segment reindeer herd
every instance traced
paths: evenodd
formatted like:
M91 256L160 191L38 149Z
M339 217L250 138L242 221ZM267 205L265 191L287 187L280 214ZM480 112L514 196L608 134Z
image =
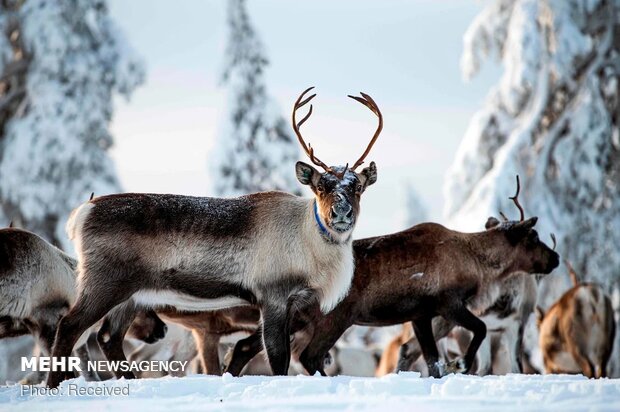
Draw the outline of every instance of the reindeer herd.
M107 360L125 360L124 343L127 336L152 344L167 335L166 321L191 330L201 373L240 375L248 363L264 350L272 374L288 374L292 355L309 374L326 373L332 347L351 325L378 327L405 324L403 331L382 354L379 374L412 369L421 356L428 374L437 378L449 373L494 373L491 357L493 342L502 342L508 349L509 371L522 372L523 329L536 304L536 278L550 274L561 262L557 253L542 241L535 230L537 217L526 219L519 201L520 181L513 200L520 213L519 220L489 218L482 233L461 233L434 223L419 224L401 232L354 241L351 234L359 218L361 195L378 179L375 163L357 172L381 133L384 119L375 101L366 94L348 96L369 108L378 117L378 127L362 156L350 166L328 166L319 160L299 130L312 113L312 106L299 122L295 114L317 95L304 91L294 104L291 123L301 146L316 168L300 161L296 165L297 180L311 189L315 198L306 199L282 192L262 192L235 198L205 198L174 195L128 193L95 197L73 210L66 226L78 257L77 261L35 234L13 227L0 230L0 338L32 334L45 355L65 358L74 352L85 363L89 357L87 339L92 333ZM545 313L537 309L545 371L549 373L582 373L590 377L605 377L615 331L611 303L600 286L575 282L575 286ZM462 355L453 360L438 348L437 341L449 335L459 337ZM220 339L240 332L247 336L237 341L222 370ZM52 371L47 376L47 386L54 388L74 373ZM133 371L119 372L117 377L135 378Z

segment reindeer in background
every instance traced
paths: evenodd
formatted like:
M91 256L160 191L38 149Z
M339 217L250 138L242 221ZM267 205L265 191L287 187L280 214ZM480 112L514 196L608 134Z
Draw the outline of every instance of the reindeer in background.
M521 372L522 343L524 328L536 302L536 280L533 276L509 277L496 284L495 297L477 308L476 313L485 323L489 335L482 343L476 357L477 368L475 373L482 375L493 373L493 353L492 346L497 347L501 345L506 349L508 369L501 372L508 372L517 373ZM421 354L421 348L415 335L407 343L402 346L397 370L410 370ZM443 318L436 318L433 322L433 333L438 340L447 336L453 329L455 324ZM491 216L484 225L487 231L516 224L510 220L500 211L501 221ZM519 211L519 222L525 222L525 212L519 201L520 187L520 180L517 175L516 180L517 187L515 195L510 198ZM526 240L526 247L532 247L539 242L538 235L534 231L530 238ZM461 330L455 332L459 342L468 341L457 335L468 332ZM553 251L556 246L556 238L552 233ZM491 345L494 340L497 345Z
M75 272L77 261L39 236L26 230L15 228L10 223L9 228L0 229L0 339L31 334L35 339L41 353L46 356L50 355L58 322L67 312L76 299L76 287ZM140 312L131 326L130 336L146 342L154 342L165 335L166 326L155 314ZM80 357L83 367L89 359L89 354L85 345L76 348L76 354ZM30 383L40 383L45 374L35 373L27 377L23 382ZM81 367L89 380L98 380L96 373L89 372L87 368Z
M545 373L563 373L576 374L581 373L590 378L607 377L607 366L612 352L615 333L615 325L614 314L611 301L600 285L580 282L576 273L571 264L565 260L573 286L554 304L545 313L541 307L536 308L539 333L539 342L543 357Z
M122 339L137 307L166 308L191 312L218 310L249 305L260 307L262 337L273 373L279 375L287 373L290 359L289 329L291 313L310 302L317 302L324 313L329 312L347 294L353 274L352 233L359 216L361 194L378 179L374 161L359 173L355 171L364 161L382 130L383 117L373 99L362 92L362 97L349 96L370 109L379 119L377 130L363 154L352 167L328 166L317 158L311 146L305 143L299 129L312 113L312 105L301 121L296 122L296 112L317 95L306 96L310 88L299 96L292 112L293 128L304 150L314 164L324 168L324 173L303 162L296 163L296 175L301 184L309 186L315 195L314 199L305 199L283 192L263 192L235 198L206 198L172 195L131 193L98 197L78 207L68 221L67 230L79 256L77 301L59 324L53 351L53 357L68 356L80 335L98 319L105 316L110 325L110 343L104 350L107 356L115 356L123 360ZM57 387L66 376L61 372L50 372L48 387ZM128 372L121 375L132 379L134 373Z

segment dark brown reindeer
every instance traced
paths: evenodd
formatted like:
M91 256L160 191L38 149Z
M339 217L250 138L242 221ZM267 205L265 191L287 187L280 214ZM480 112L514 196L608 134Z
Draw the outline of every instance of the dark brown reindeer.
M581 283L569 261L565 261L573 286L545 313L542 308L537 307L537 320L539 331L539 342L543 357L545 373L567 373L572 374L581 373L590 378L607 377L607 366L612 352L615 334L615 325L613 309L610 298L606 294L601 286L593 283Z
M522 342L525 325L534 308L536 300L536 292L537 282L535 278L531 277L514 277L506 279L495 286L499 288L496 299L485 306L480 306L474 313L484 321L489 335L489 339L485 339L477 354L477 365L476 374L485 375L496 372L493 368L491 338L506 347L506 360L512 373L520 373L522 369ZM402 346L396 371L409 371L422 353L421 346L414 335L409 341ZM433 322L433 332L437 340L447 336L453 329L455 324L441 317L436 317ZM518 175L516 181L517 186L515 195L510 198L518 209L520 214L519 221L524 221L525 213L518 199L521 187ZM486 230L492 229L502 224L498 219L490 217L484 226ZM503 224L507 224L510 220L500 211ZM551 234L554 251L556 246L555 236Z
M315 309L302 311L296 329L307 323L302 333L310 334L309 343L299 358L309 374L323 372L323 364L326 354L346 329L353 325L374 326L386 326L412 321L431 375L437 377L447 372L466 372L470 369L478 348L486 335L486 325L473 313L486 308L499 297L499 283L513 276L529 274L548 274L559 264L559 256L539 239L534 227L538 218L534 217L527 220L503 222L483 232L465 233L450 230L438 224L424 223L398 233L354 241L353 247L356 265L354 278L348 295L328 315L320 316ZM432 328L432 320L439 316L472 332L474 336L463 358L445 367L438 362L438 352ZM234 375L239 373L247 361L261 350L260 337L256 334L238 342L227 370Z
M36 234L22 229L13 228L11 223L7 229L0 229L0 339L32 334L45 357L50 355L58 322L69 310L76 298L76 273L77 261ZM130 330L130 336L146 342L154 342L165 335L165 324L152 313L139 313ZM79 344L75 351L83 363L88 361L89 355L85 345ZM28 383L40 383L44 375L36 374L28 377ZM86 374L87 379L97 380L96 374ZM86 373L87 369L81 368Z
M154 194L121 194L95 198L76 209L69 219L67 229L79 255L79 288L77 302L60 322L53 350L53 357L66 357L83 331L114 308L105 320L110 323L110 341L119 345L137 307L171 308L187 312L218 310L254 304L260 307L263 339L274 375L286 374L290 360L289 315L291 309L317 299L323 312L329 312L348 291L353 273L351 235L358 218L360 198L365 189L376 181L377 176L374 162L357 174L354 170L361 165L380 134L383 124L381 112L371 96L352 97L370 109L379 118L379 125L366 150L352 167L329 167L317 158L311 146L305 144L299 129L312 113L312 106L302 121L296 122L296 112L316 96L305 97L311 88L303 92L296 102L292 114L293 128L304 150L314 164L324 168L324 173L301 161L296 164L297 179L315 193L314 199L305 199L283 192L266 192L226 199ZM49 374L48 386L56 387L65 376L61 371ZM106 345L106 355L124 356L121 348Z

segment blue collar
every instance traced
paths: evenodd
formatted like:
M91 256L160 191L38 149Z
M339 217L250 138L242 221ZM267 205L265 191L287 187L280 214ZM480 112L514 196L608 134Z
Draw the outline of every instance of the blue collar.
M317 203L315 199L314 204L314 212L315 220L319 228L319 230L322 236L327 240L331 242L335 242L335 241L332 236L327 229L323 224L318 213Z

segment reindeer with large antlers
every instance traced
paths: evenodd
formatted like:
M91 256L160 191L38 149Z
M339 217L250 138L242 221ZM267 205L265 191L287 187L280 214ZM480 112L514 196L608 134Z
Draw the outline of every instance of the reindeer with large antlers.
M354 97L379 117L379 126L366 150L352 168L326 165L317 159L311 147L305 144L299 128L310 116L312 109L300 122L296 122L296 112L315 96L305 97L309 89L298 98L293 110L293 127L301 145L313 163L323 168L324 173L301 161L296 164L297 179L315 193L315 199L305 199L283 192L263 192L235 198L208 198L155 194L120 194L94 198L76 209L68 221L67 230L79 256L77 301L59 324L53 351L54 358L68 356L81 334L101 317L106 316L110 340L106 346L106 354L124 358L121 343L135 307L168 308L190 312L215 310L255 304L261 311L262 337L273 374L286 374L290 356L288 330L292 311L310 301L317 301L322 311L327 313L342 299L349 289L353 272L353 260L351 235L358 217L361 194L378 179L374 162L358 173L354 170L362 164L380 134L383 122L381 113L370 96ZM65 376L61 371L49 375L48 385L55 388ZM121 376L132 378L133 374L129 372Z

